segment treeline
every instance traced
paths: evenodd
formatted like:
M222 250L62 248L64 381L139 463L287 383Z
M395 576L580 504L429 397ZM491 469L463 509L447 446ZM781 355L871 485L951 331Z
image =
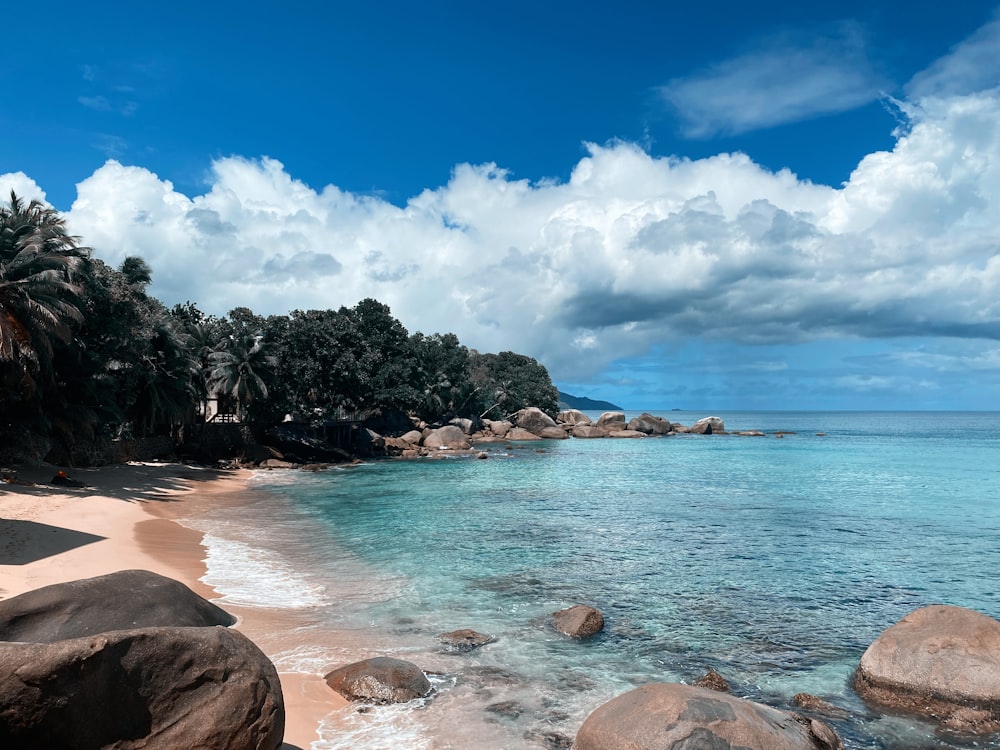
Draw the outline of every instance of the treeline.
M0 212L0 452L42 458L51 452L72 457L82 443L171 432L199 421L212 401L220 412L233 414L250 429L263 429L287 418L319 422L334 414L399 409L430 421L449 415L499 418L530 404L554 415L559 400L545 367L532 358L511 352L484 354L463 346L454 334L410 334L385 305L371 298L337 310L293 311L287 315L262 317L242 306L221 317L207 315L191 302L169 308L146 292L153 272L143 259L129 256L117 269L97 259L66 230L63 217L39 201L26 202L13 193Z

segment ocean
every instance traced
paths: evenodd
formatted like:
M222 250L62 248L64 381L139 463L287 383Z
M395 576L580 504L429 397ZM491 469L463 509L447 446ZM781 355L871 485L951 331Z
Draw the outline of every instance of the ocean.
M380 461L318 473L258 471L244 506L188 521L206 534L208 582L224 595L220 604L273 608L294 615L295 628L268 648L279 668L322 674L346 663L382 654L412 661L429 673L434 689L430 698L401 706L350 709L325 728L312 750L386 748L488 750L568 747L580 724L598 705L637 686L656 681L692 683L712 667L728 680L734 694L785 709L796 692L812 692L845 712L829 720L850 749L1000 748L1000 737L972 743L935 735L932 725L870 711L849 687L861 654L882 631L918 607L934 603L960 605L1000 618L1000 413L721 412L728 430L765 430L767 437L705 436L550 441L487 445L488 460L456 456L442 460ZM559 635L546 624L549 614L575 604L594 605L606 615L605 632L582 643ZM465 655L446 651L436 636L464 627L494 636L497 641ZM658 412L674 421L691 424L706 413Z

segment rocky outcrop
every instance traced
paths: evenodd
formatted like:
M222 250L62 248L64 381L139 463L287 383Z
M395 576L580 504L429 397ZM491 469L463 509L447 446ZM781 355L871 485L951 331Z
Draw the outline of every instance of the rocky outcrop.
M842 742L832 728L823 722L703 688L674 684L657 683L644 686L623 694L595 710L585 721L578 733L573 747L577 750L740 750L843 750Z
M501 439L505 438L513 426L511 422L504 420L484 420L484 427L494 436Z
M623 438L627 439L632 438L643 438L647 437L647 434L642 432L626 429L620 429L618 430L613 430L608 433L608 437L615 438Z
M605 624L603 614L596 608L583 605L577 605L552 613L552 624L555 629L565 635L575 638L587 638L601 631Z
M568 409L558 413L556 420L557 423L571 425L587 425L591 424L592 420L580 410L576 409Z
M865 701L890 710L919 715L937 721L948 730L969 734L984 734L1000 731L1000 622L975 611L954 606L934 605L916 610L882 633L863 655L855 675L855 688Z
M586 439L591 438L601 438L609 436L606 428L589 424L578 424L573 427L571 434L573 437Z
M514 425L528 431L540 436L542 431L548 428L557 428L556 422L541 410L535 407L529 407L520 410L513 415L512 420Z
M540 440L541 438L534 433L520 427L514 427L506 434L506 439L512 441Z
M212 748L216 750L273 750L281 745L284 729L284 705L277 673L267 657L242 633L223 627L149 628L116 631L52 643L0 643L0 748Z
M433 450L447 449L456 450L470 449L470 444L464 432L459 427L452 425L447 425L439 428L430 430L423 438L423 446L428 449Z
M110 631L149 627L201 627L219 625L228 626L236 622L233 616L199 596L178 581L144 570L126 570L102 576L46 586L0 602L0 640L48 643Z
M468 652L495 641L496 639L492 636L480 633L471 629L462 629L438 635L438 639L449 651Z
M721 418L714 416L710 416L698 420L690 428L690 433L707 435L712 434L725 434L725 429L724 422Z
M629 421L627 429L651 435L664 435L673 431L671 422L664 418L644 413Z
M558 440L567 439L569 436L565 430L562 427L555 426L551 427L547 427L535 434L544 439L553 439Z
M626 428L626 422L624 412L615 411L613 412L605 412L601 414L597 421L593 423L595 427L603 428L609 431L618 430L622 430Z
M420 668L410 662L388 657L377 657L344 666L327 674L324 679L332 689L351 701L368 701L378 703L401 703L425 696L431 691L431 686L427 678Z

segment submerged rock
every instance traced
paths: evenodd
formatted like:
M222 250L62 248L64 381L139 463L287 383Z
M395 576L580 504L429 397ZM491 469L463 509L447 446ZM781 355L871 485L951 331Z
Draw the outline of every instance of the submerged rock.
M586 719L578 733L573 747L577 750L732 750L843 750L842 742L834 730L822 721L788 713L760 704L703 688L675 684L655 683L632 690L599 707Z
M46 643L86 636L109 631L149 627L203 627L219 625L229 626L235 623L235 617L195 593L182 583L146 570L126 570L105 575L42 587L0 602L0 641L16 641Z
M937 721L947 730L970 734L984 734L1000 731L1000 622L983 614L961 607L934 605L916 610L882 633L863 655L855 675L854 687L865 701L890 710L919 715Z
M376 657L339 668L327 674L324 679L332 689L351 701L370 701L378 703L401 703L425 696L430 693L431 686L426 676L420 668L410 662L388 657Z
M282 693L276 670L264 654L242 633L223 627L127 629L51 643L0 643L0 748L211 748L215 750L274 750L282 744L285 717Z
M462 629L451 632L440 634L437 639L446 646L449 650L463 652L468 652L495 641L496 639L492 636L475 631L471 629Z

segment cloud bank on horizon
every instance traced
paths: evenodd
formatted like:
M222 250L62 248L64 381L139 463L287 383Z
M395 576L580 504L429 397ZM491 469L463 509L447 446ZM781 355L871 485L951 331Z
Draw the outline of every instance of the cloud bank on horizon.
M1000 372L1000 71L1000 17L908 82L905 100L892 100L901 121L892 150L867 154L842 187L814 184L786 171L771 172L739 152L705 158L654 157L633 142L591 144L566 181L519 181L497 164L458 164L447 184L421 192L401 205L327 185L319 191L294 178L277 159L235 156L214 160L206 193L187 196L149 170L110 160L78 185L78 196L67 216L70 228L110 264L140 254L154 270L151 292L168 304L190 300L216 315L242 305L262 314L350 305L367 296L384 301L411 332L455 332L464 343L484 351L511 349L540 358L557 381L597 379L615 363L694 340L730 343L737 347L807 345L818 340L864 341L903 338L975 342L973 347L910 352L908 361L939 372L966 368ZM690 136L745 131L858 106L881 96L883 83L849 29L806 53L790 39L756 58L740 57L660 89ZM0 176L0 189L43 198L43 188L22 172ZM899 388L899 382L847 374L838 385L856 390ZM787 363L766 358L731 366L769 374L787 369ZM792 64L802 74L799 86L783 90L781 72ZM755 104L770 97L766 111Z

